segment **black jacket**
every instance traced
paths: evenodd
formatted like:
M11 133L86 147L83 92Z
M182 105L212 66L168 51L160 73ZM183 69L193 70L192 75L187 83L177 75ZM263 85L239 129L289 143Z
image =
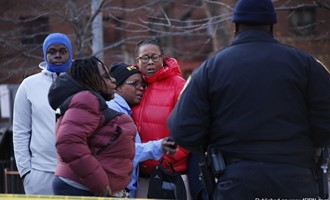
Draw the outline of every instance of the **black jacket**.
M311 166L315 147L322 146L329 146L330 142L330 76L326 69L314 58L301 50L281 44L275 40L269 32L261 30L249 30L240 32L236 35L232 44L204 62L199 68L194 71L188 85L182 94L168 121L169 128L175 141L184 148L193 151L198 151L202 145L215 144L221 149L225 157L293 164L300 166Z

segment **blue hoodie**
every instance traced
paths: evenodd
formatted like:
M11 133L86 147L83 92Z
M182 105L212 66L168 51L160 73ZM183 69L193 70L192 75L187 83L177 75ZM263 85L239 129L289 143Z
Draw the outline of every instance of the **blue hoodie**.
M72 59L72 47L69 39L65 34L59 33L52 33L51 35L50 33L44 41L43 46L44 61L45 60L47 64L47 70L53 72L65 72L67 68L71 65ZM62 65L60 65L50 64L47 59L47 50L49 47L50 46L55 44L62 44L66 46L68 50L70 55L68 61Z

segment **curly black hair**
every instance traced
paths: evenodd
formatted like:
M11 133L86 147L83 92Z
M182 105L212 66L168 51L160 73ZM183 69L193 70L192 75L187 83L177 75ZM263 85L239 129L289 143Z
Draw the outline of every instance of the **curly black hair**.
M152 44L158 46L160 50L162 56L163 54L163 48L161 43L158 39L152 38L147 38L149 39L145 39L140 41L136 44L135 53L135 55L138 56L139 52L141 46L148 44Z
M80 59L75 60L72 64L67 70L67 74L71 76L74 79L87 88L94 91L99 91L105 88L106 88L106 83L104 79L103 79L101 75L98 67L98 63L102 64L105 70L109 73L108 68L109 70L109 68L105 66L105 64L96 57L95 56L91 56L91 57Z

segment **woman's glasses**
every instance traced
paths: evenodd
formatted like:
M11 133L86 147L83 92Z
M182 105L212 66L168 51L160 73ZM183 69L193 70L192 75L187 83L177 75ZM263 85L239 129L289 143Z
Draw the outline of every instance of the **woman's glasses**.
M125 84L134 86L136 89L140 89L142 87L144 90L146 88L146 84L143 82L138 81L140 80L128 80L130 81L125 81Z
M146 55L140 56L142 57L137 57L137 59L140 59L142 63L146 64L147 63L148 63L150 59L154 62L158 62L162 56L163 55L159 55L155 54L151 56Z

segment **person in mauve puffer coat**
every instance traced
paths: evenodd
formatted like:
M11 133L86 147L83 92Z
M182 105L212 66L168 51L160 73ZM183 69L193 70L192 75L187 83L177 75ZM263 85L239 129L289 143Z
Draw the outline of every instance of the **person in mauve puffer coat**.
M127 197L126 186L129 184L133 167L133 160L135 152L135 137L137 129L132 119L129 115L117 112L107 107L106 102L114 97L115 89L115 79L110 76L108 68L99 60L95 57L89 58L75 60L67 71L67 75L59 76L49 90L49 103L59 116L56 127L56 147L59 161L55 173L56 177L53 183L53 188L56 195L99 196Z

